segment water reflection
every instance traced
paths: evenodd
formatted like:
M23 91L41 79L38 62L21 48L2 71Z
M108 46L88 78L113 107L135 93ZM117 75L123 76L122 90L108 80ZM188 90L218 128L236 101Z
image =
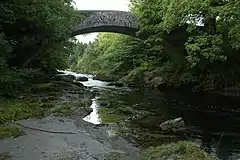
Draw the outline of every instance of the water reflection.
M90 113L91 114L87 116L83 119L86 121L94 124L100 124L101 122L101 120L98 113L98 109L99 107L96 101L97 99L98 98L94 98L93 100L92 98L92 103L90 107L94 110Z

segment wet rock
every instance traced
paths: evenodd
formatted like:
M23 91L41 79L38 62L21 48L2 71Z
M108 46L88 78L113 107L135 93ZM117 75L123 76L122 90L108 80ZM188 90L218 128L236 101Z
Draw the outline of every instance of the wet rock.
M64 120L63 119L59 119L59 123L60 122L64 123Z
M123 87L125 85L123 83L117 82L111 82L107 85L110 86Z
M81 83L77 82L72 82L72 84L77 85L79 87L83 88L85 86Z
M93 77L93 80L98 80L102 81L109 82L113 81L113 79L102 75L95 75L97 76Z
M169 120L165 122L164 122L159 126L161 130L166 131L175 131L185 126L185 123L182 117L178 118L172 120Z
M73 75L66 75L66 77L73 80L77 78Z
M54 75L54 77L52 79L59 81L71 82L77 78L73 75Z
M88 78L86 77L77 77L76 80L79 81L83 81L81 82L85 81L88 81Z

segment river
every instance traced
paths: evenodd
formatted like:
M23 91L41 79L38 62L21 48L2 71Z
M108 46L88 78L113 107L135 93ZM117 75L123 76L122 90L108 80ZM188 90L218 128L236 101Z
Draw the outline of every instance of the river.
M82 74L67 71L63 71L65 75L73 75L76 77L87 77L88 81L74 83L82 83L85 87L82 86L78 92L64 91L58 95L56 104L54 100L54 107L58 107L70 102L78 102L86 98L92 98L92 111L87 117L85 113L78 112L79 106L75 107L78 114L67 116L55 116L51 114L42 118L32 118L16 122L19 124L40 129L62 132L68 131L75 134L56 134L38 131L25 128L20 128L25 134L19 137L0 140L0 160L1 158L1 153L8 153L12 156L11 160L30 160L35 159L50 160L54 159L59 160L71 159L76 160L81 159L92 160L96 159L103 160L107 158L123 159L130 160L141 160L141 149L145 149L151 146L156 146L181 140L192 141L210 153L217 156L221 160L235 160L240 159L240 121L239 112L240 100L236 97L226 97L209 94L198 94L173 91L165 92L147 88L135 88L111 86L109 82L94 80L94 75ZM160 129L159 125L166 120L182 117L185 123L185 127L181 130L176 132L164 134ZM42 95L34 95L38 97Z
M108 86L108 82L105 82L94 80L92 75L81 74L65 71L65 74L71 74L77 77L80 76L85 76L90 79L86 82L81 82L86 86L98 93L93 100L91 107L93 111L91 114L84 118L84 120L95 124L100 124L105 122L100 117L98 110L102 107L98 100L99 98L103 97L108 101L113 101L120 102L128 106L138 105L138 110L150 112L150 114L142 120L137 122L131 121L132 125L129 126L136 128L137 127L153 134L155 134L159 131L158 125L165 120L182 117L189 128L180 139L183 139L195 142L202 146L207 150L218 157L220 159L227 160L236 158L229 158L233 155L237 157L240 152L240 117L239 110L240 100L237 98L228 97L230 98L209 94L197 94L189 93L167 92L162 92L158 90L148 89L144 88L140 89L133 88Z

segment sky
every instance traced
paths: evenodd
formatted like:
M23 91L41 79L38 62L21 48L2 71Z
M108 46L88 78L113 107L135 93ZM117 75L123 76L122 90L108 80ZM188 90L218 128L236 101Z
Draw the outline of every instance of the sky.
M114 10L125 11L129 11L128 7L129 3L129 0L73 0L75 1L75 5L77 9L82 10ZM90 33L92 34L82 35L76 36L76 37L80 42L87 43L91 41L95 41L93 40L97 37L98 33Z

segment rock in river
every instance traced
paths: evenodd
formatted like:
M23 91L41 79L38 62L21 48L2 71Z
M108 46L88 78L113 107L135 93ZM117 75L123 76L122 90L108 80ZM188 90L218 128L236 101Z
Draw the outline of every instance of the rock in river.
M185 123L182 117L181 117L179 118L178 118L171 120L166 121L162 123L161 123L159 127L162 129L160 130L167 131L171 131L179 129L185 126Z
M107 85L110 86L123 87L125 85L123 83L117 82L111 82Z

